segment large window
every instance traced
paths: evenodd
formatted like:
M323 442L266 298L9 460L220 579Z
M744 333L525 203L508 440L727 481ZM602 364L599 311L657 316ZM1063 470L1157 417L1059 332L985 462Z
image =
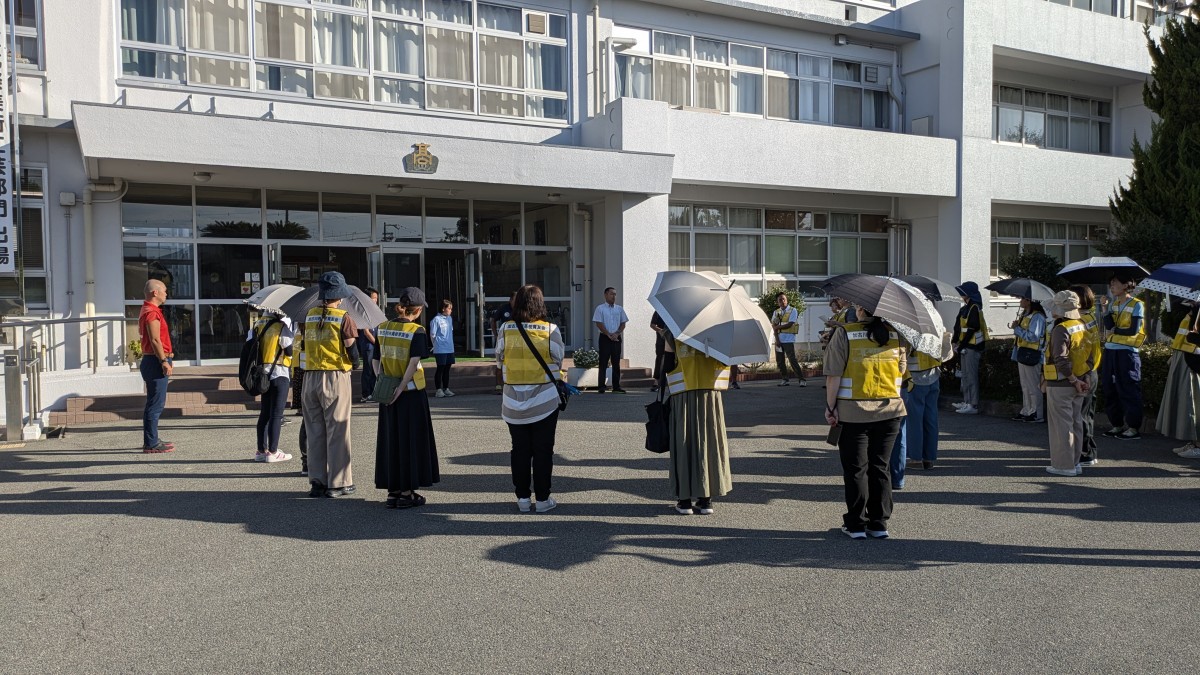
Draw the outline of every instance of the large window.
M47 260L45 222L44 214L45 210L44 194L45 178L44 169L27 167L21 170L20 191L20 204L19 225L17 244L15 248L17 272L0 276L0 296L24 298L26 306L35 309L48 308Z
M12 5L15 17L15 27L14 34L15 50L12 54L19 68L26 67L39 70L43 70L42 51L42 25L41 0L9 0L8 5ZM4 26L9 26L7 12L3 17ZM7 29L2 32L7 45Z
M1105 100L1093 99L1052 92L999 84L993 87L993 104L992 135L994 141L1037 147L1095 154L1111 154L1112 126L1112 102Z
M669 268L673 269L718 272L745 287L752 295L775 282L797 286L801 280L821 278L844 272L889 274L889 236L885 215L844 212L820 212L696 203L672 203L669 208Z
M617 96L658 100L674 106L687 106L734 114L764 116L774 119L814 122L883 130L891 129L892 104L887 88L892 69L887 65L832 60L830 57L744 43L616 25L614 37L633 46L618 46L613 59Z
M999 265L1005 260L1024 252L1034 251L1047 254L1057 259L1060 264L1064 265L1084 260L1096 254L1092 243L1102 237L1105 229L1103 225L1076 222L1005 219L995 219L992 226L991 276L1000 277Z
M120 0L122 77L163 81L180 84L513 117L566 121L568 116L568 49L566 16L504 4L455 0Z

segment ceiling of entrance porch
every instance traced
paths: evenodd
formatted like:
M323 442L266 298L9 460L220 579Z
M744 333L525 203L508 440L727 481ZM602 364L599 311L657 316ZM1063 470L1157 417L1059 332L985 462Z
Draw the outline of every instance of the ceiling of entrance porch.
M559 201L591 201L612 193L669 194L674 159L670 155L411 133L98 104L75 103L72 113L89 178L107 177L166 183L192 183L196 172L212 174L206 183L298 190L316 190L387 194L389 185L402 185L401 195L450 196L492 199L546 201L554 194ZM439 163L435 174L407 173L404 160L418 144L426 144Z

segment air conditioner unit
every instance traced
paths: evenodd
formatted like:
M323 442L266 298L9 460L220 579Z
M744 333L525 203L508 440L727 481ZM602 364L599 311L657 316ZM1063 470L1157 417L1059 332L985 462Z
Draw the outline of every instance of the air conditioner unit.
M542 13L528 12L526 16L527 27L526 28L527 33L535 35L547 35L548 16Z

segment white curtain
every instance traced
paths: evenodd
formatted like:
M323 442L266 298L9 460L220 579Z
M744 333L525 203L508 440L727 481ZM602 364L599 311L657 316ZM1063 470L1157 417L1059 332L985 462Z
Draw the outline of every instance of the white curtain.
M729 72L724 69L696 66L696 88L695 107L725 112L729 111Z
M375 78L375 101L405 105L424 105L423 85L417 82L380 78Z
M471 33L435 27L426 27L426 73L428 77L472 82L473 76L471 45Z
M467 0L426 0L426 17L430 19L469 25L471 24L471 3Z
M555 45L533 42L526 43L527 88L551 91L566 92L566 52L565 47Z
M317 11L316 16L317 58L318 63L356 68L366 68L366 45L367 47L365 17L322 11Z
M367 100L367 78L363 76L357 76L339 73L331 73L318 71L315 78L316 82L316 96L358 100Z
M257 68L257 89L261 91L276 91L312 95L312 71L307 69L271 66L259 64Z
M690 65L660 60L656 60L654 64L654 99L675 106L691 106L691 82Z
M523 58L524 44L522 40L488 35L479 35L479 53L480 83L486 85L520 88L524 88L523 67Z
M256 6L255 21L255 55L261 58L273 58L312 63L311 49L312 41L311 19L308 9L258 2Z
M411 17L420 17L421 0L374 0L373 6L376 11Z
M643 99L651 99L652 95L651 87L652 81L653 67L651 59L618 54L616 58L617 90L619 96Z
M520 9L491 5L480 3L478 7L478 27L483 28L518 33L522 31L522 14Z
M768 77L768 117L795 120L799 119L798 99L799 81L781 77Z
M249 63L244 61L234 61L191 56L189 60L189 84L202 84L249 89Z
M122 0L121 9L122 39L130 41L169 45L179 47L183 46L184 15L183 0Z
M825 123L829 122L829 84L821 82L801 81L798 83L799 91L798 90L800 119L807 121L821 122Z
M375 68L382 71L420 76L422 72L422 44L421 33L422 29L420 25L392 21L376 20L374 24Z
M762 115L763 87L762 75L742 72L735 72L732 79L733 109L736 112Z
M249 56L249 41L248 0L189 0L189 15L188 48Z

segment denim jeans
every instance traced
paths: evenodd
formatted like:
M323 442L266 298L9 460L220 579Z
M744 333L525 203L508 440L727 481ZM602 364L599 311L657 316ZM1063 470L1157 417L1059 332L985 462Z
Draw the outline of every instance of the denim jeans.
M362 360L361 395L366 398L372 393L377 379L377 374L375 373L373 359L375 344L359 336L356 343L357 348Z
M1100 377L1106 412L1113 427L1128 426L1139 432L1143 419L1143 406L1141 386L1141 361L1139 352L1123 349L1105 349L1102 356Z
M159 420L165 407L169 379L157 357L153 355L144 355L139 365L141 376L146 386L146 400L143 417L143 448L153 447L159 444L158 426Z
M279 439L283 416L291 383L289 377L275 377L270 382L270 388L261 396L261 408L257 424L258 452L277 452L279 445Z

